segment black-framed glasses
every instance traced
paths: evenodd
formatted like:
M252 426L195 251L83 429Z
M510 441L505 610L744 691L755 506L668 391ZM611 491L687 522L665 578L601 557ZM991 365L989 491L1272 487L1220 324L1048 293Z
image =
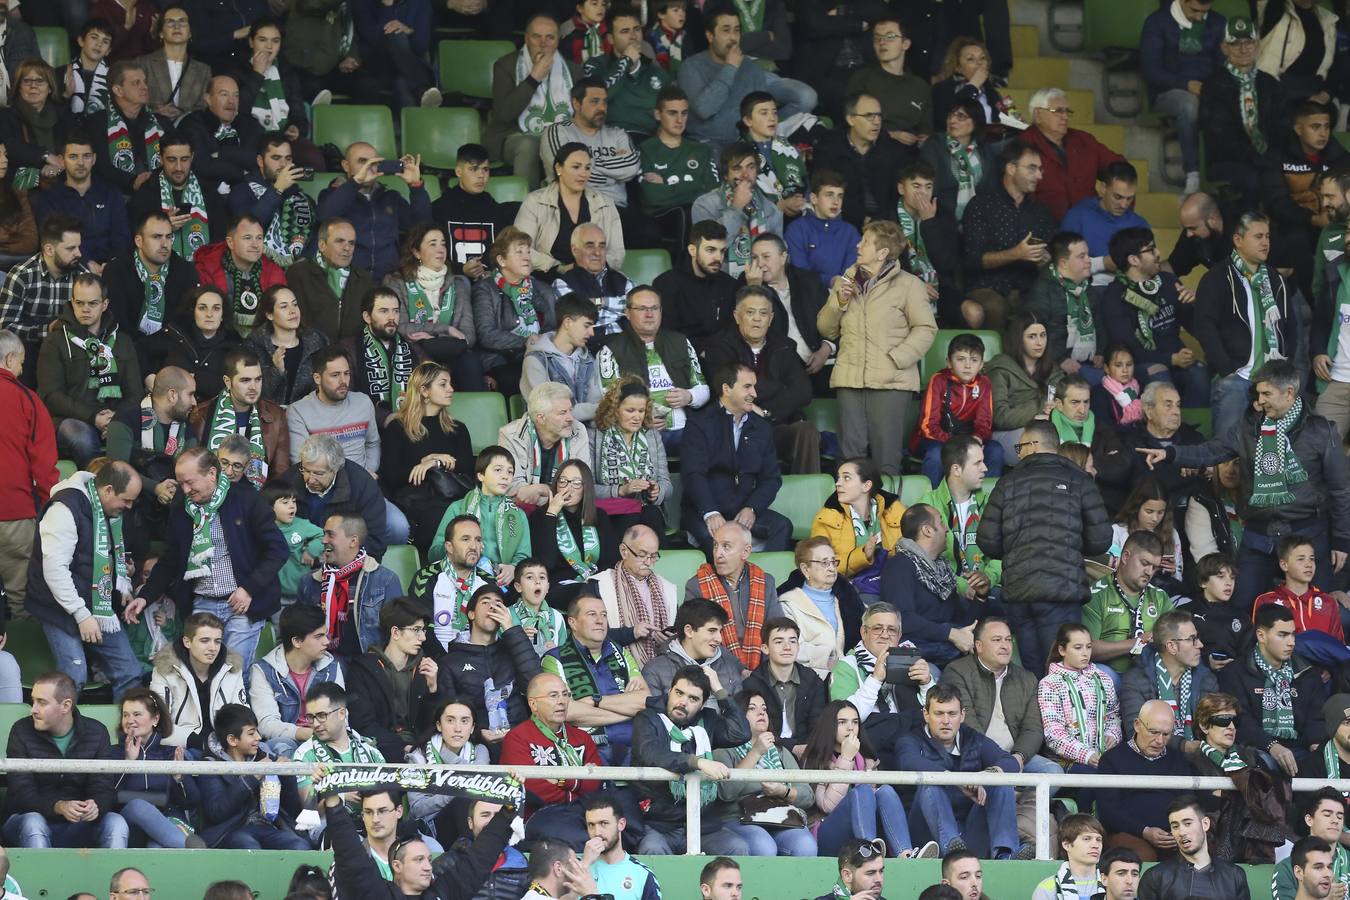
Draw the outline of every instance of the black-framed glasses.
M1039 445L1040 443L1039 439L1035 439L1031 440L1018 442L1013 445L1015 452L1020 453L1024 447L1030 447Z
M1194 646L1200 644L1200 637L1198 633L1183 637L1178 637L1170 639L1178 643L1188 643Z
M345 707L338 707L326 712L309 713L308 717L312 722L324 723L332 716L345 710Z
M649 563L653 563L659 561L661 557L660 551L649 553L636 550L626 543L622 543L623 547L638 560Z

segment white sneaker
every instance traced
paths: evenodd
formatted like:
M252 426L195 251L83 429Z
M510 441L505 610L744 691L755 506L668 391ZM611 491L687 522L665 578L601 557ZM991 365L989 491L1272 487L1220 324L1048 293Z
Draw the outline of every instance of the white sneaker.
M1198 171L1186 172L1183 193L1183 197L1197 192L1200 188L1200 175Z
M427 89L420 98L420 107L425 108L437 108L441 106L443 99L441 91L434 86Z
M938 858L939 854L939 847L936 841L931 840L926 844L917 850L911 858L928 859Z
M314 98L311 104L313 106L331 105L333 96L331 90L327 89L322 89Z

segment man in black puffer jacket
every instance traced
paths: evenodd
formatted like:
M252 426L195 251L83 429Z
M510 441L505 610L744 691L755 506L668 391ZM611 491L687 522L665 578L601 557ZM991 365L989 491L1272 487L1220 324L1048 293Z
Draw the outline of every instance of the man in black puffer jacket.
M1017 641L1023 665L1035 674L1043 674L1050 646L1061 624L1081 621L1080 607L1089 597L1089 582L1083 558L1108 551L1113 531L1102 498L1091 477L1066 458L1058 456L1059 438L1050 422L1037 420L1026 427L1018 444L1019 464L998 480L979 524L977 543L988 557L1003 560L1002 582L1007 616Z
M1345 563L1350 546L1350 473L1336 426L1303 404L1298 394L1302 378L1291 362L1282 359L1269 362L1252 374L1258 411L1249 410L1240 424L1199 445L1140 450L1150 466L1171 461L1180 467L1200 469L1236 457L1240 463L1241 482L1236 492L1238 511L1245 525L1241 545L1237 550L1238 577L1232 600L1239 609L1248 609L1258 594L1268 590L1281 575L1275 547L1282 536L1298 533L1311 539L1317 560L1315 583L1325 585ZM1298 481L1290 461L1282 461L1278 431L1286 433L1289 446L1305 477ZM1288 494L1292 499L1255 506L1254 495L1273 491ZM1259 456L1263 466L1275 466L1279 470L1261 474L1258 485L1254 465ZM1260 433L1265 422L1282 423L1263 439Z

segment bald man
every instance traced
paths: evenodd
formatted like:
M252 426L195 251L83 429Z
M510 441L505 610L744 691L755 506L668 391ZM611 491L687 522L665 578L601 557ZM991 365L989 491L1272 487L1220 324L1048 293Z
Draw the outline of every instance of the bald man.
M408 186L409 199L405 200L400 192L379 183L379 165L386 161L370 143L358 142L348 147L341 167L346 177L323 191L319 196L318 214L321 221L343 217L354 223L356 230L356 247L352 265L369 271L377 284L398 264L400 235L416 223L430 221L432 217L430 200L422 179L419 156L406 155L394 162L403 164L401 170L394 174Z
M240 90L234 78L219 74L209 81L204 97L205 107L189 114L179 126L191 143L193 151L193 170L200 180L204 192L208 198L219 198L235 185L240 183L254 170L258 144L263 132L261 126L250 114L240 115ZM213 240L222 237L228 222L222 218L214 221Z
M1101 822L1107 831L1106 847L1123 846L1138 852L1144 861L1156 861L1161 853L1175 853L1176 843L1169 831L1166 808L1179 792L1171 789L1098 789L1096 800ZM1175 726L1175 717L1171 706L1163 700L1154 699L1144 703L1133 723L1133 737L1103 754L1097 770L1102 774L1142 776L1141 784L1154 777L1177 775L1194 776L1195 772L1180 750L1170 748Z
M177 486L173 476L173 462L182 450L197 443L188 426L188 417L196 402L196 380L193 374L178 366L168 366L146 378L151 386L146 400L136 406L124 406L117 411L108 429L107 454L110 458L130 463L143 478L144 508L165 510L176 494Z
M724 640L727 649L741 661L743 679L758 667L762 659L762 640L761 627L764 621L782 616L774 577L748 560L752 547L751 530L733 519L724 523L712 533L712 564L703 564L687 582L685 588L685 601L699 596L719 604L729 617L731 626L736 630L737 646Z

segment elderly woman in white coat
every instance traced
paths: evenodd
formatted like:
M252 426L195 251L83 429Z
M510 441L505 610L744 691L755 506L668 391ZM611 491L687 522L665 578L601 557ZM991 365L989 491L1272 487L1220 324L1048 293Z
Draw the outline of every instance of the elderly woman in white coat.
M780 593L779 601L785 615L797 623L799 630L799 649L797 661L811 668L823 679L827 678L834 664L845 654L845 640L843 618L834 587L839 575L837 553L827 537L815 535L798 543L795 552L795 561L804 581L802 586Z

